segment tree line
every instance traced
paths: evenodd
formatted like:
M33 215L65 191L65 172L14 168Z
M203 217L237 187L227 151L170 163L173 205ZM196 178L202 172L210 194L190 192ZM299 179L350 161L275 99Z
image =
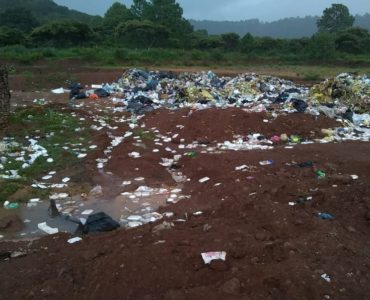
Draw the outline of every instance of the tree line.
M27 47L54 47L58 48L103 46L110 47L121 47L137 49L164 48L211 51L238 52L258 56L279 54L280 55L293 55L312 58L316 60L329 59L339 53L362 55L370 54L370 36L368 30L358 27L354 27L355 18L351 15L348 8L341 4L334 4L323 12L322 17L317 20L318 32L309 38L285 39L266 37L258 37L248 33L242 37L234 32L217 35L211 35L205 30L195 30L188 20L183 17L183 8L174 0L134 0L130 7L117 2L108 9L103 18L96 18L94 22L87 22L65 19L54 21L42 22L33 15L31 11L21 7L9 8L0 13L0 42L1 46L18 45L23 45Z

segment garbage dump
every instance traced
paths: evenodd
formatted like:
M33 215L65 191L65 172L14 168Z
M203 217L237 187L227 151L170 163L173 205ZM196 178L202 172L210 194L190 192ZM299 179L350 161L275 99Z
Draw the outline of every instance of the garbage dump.
M341 74L333 79L328 79L321 83L310 88L295 84L291 81L269 76L264 76L251 73L247 73L234 77L219 77L211 71L206 72L174 74L170 72L148 71L137 69L131 69L124 72L117 82L109 84L93 85L96 89L91 89L81 92L79 83L72 85L71 98L77 99L89 97L94 100L111 96L114 103L124 105L128 111L134 114L141 115L162 107L173 109L187 107L194 109L237 107L250 109L255 112L267 111L273 113L284 112L288 113L305 112L315 115L325 115L331 118L344 118L358 126L370 127L370 78L366 76L357 76L349 74ZM81 93L86 96L81 98Z
M103 174L119 161L115 157L123 145L132 143L133 148L124 151L125 159L135 159L135 175L118 179L117 193L110 205L120 207L119 211L101 204L106 190L111 188L98 184L85 193L77 194L70 193L69 189L74 186L74 180L53 168L58 162L49 150L42 146L46 143L43 135L37 134L27 137L21 141L7 136L0 143L0 180L24 180L28 169L34 167L35 162L46 161L51 170L29 183L31 188L39 193L49 192L50 207L39 197L30 197L26 212L31 213L30 220L35 214L41 223L47 222L48 227L70 232L74 230L75 224L64 225L58 215L69 216L79 219L88 216L87 222L81 230L85 233L97 231L91 227L101 221L127 228L132 228L157 221L165 216L156 212L161 205L177 203L192 196L181 194L182 184L190 180L179 169L185 157L196 159L199 155L255 150L267 151L282 146L286 149L293 149L295 145L349 141L370 141L369 94L369 77L343 74L311 89L284 79L247 73L232 77L219 77L211 71L194 73L150 72L133 68L124 72L117 82L84 86L79 83L71 83L67 89L58 88L51 93L70 93L70 99L74 106L82 109L86 106L93 110L91 116L79 116L79 109L69 114L79 121L71 136L89 131L108 136L108 143L105 149L101 149L100 143L81 137L74 142L57 140L53 147L61 148L82 163L88 159L90 151L99 151L103 153L93 161L97 171ZM231 109L238 119L238 111L253 116L264 116L260 121L257 117L253 122L260 122L256 130L244 130L244 122L232 130L232 134L227 138L221 134L216 138L210 138L208 128L200 128L200 132L207 132L208 139L194 139L189 132L205 125L199 124L189 130L194 115L221 112L218 118L225 128L232 125L221 119L229 114ZM140 169L137 165L148 158L148 154L157 156L154 161L174 180L175 185L160 189L146 182L148 165ZM167 116L176 112L186 111L171 128L163 131L156 127L146 128L146 117L159 108L166 112L161 122L167 123ZM288 118L298 116L296 123L283 129L273 124L282 116ZM9 211L24 207L15 199L5 199L4 208ZM214 180L211 174L202 174L192 179L205 186ZM312 119L312 128L302 135L295 128L308 119ZM262 169L274 166L277 162L265 156L257 163ZM315 177L320 180L328 177L324 169L315 169ZM336 126L318 127L319 120L324 116L334 119L324 123ZM242 162L237 170L249 171L254 167ZM49 139L58 135L59 131L53 129L44 136ZM105 211L106 216L90 215L98 211ZM45 209L42 218L35 211ZM307 160L304 167L312 167L313 163ZM249 174L247 180L254 181L254 174ZM311 129L317 129L318 134L310 135ZM154 143L149 149L145 139ZM34 222L29 222L28 228L34 228ZM37 235L38 231L33 231L24 233ZM354 102L349 101L349 97L357 97ZM118 129L123 129L122 133L112 133ZM109 119L115 123L110 125ZM130 204L122 207L122 203ZM111 113L109 117L103 115Z
M136 299L199 299L205 289L222 292L222 296L207 294L211 299L247 298L258 289L258 298L329 299L333 298L366 299L369 293L368 256L369 251L368 234L370 214L368 155L370 148L369 110L367 105L367 86L362 86L357 105L338 92L329 91L333 85L323 85L320 93L287 80L253 74L243 74L236 77L219 77L210 72L176 74L168 72L148 72L141 70L127 70L116 83L69 86L70 90L58 89L56 93L73 93L69 103L75 110L61 104L57 113L65 112L60 117L52 112L53 97L45 96L49 104L33 102L31 108L43 112L38 119L25 113L26 127L0 141L0 187L13 185L17 191L6 196L0 188L0 200L6 200L0 208L0 259L8 260L2 264L5 288L19 293L26 289L8 288L10 279L17 286L20 277L33 290L15 298L55 297L54 289L74 291L83 298L88 294L99 298L122 298L122 290L135 288L139 293L129 294ZM338 78L354 78L346 86L349 95L357 81L368 84L367 78L347 74ZM58 121L46 127L35 127L35 120L45 117L46 112ZM11 239L24 239L13 248ZM150 294L141 286L152 286ZM119 288L112 288L111 282L119 284ZM112 234L94 234L115 230Z
M349 110L359 114L362 113L369 112L370 108L370 78L364 75L362 76L343 73L334 78L328 79L321 83L311 88L310 95L311 99L318 104L329 105L328 107L334 107L340 105L346 106Z

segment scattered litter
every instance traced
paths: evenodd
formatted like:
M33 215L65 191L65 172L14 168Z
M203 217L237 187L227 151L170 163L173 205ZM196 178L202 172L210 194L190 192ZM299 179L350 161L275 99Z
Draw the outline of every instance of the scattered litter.
M5 201L3 205L4 208L7 209L18 209L19 207L19 203L15 202L13 202Z
M30 199L29 202L32 203L36 203L40 202L40 198L32 198L34 199Z
M85 210L80 214L85 215L89 215L93 213L93 210L92 209L89 209Z
M61 180L63 181L61 182L66 183L70 181L70 178L68 177L66 177Z
M141 221L142 219L142 217L137 215L132 215L128 217L127 220L132 221Z
M133 152L128 154L130 156L128 157L135 158L140 158L141 157L140 153L136 152Z
M64 199L69 197L69 194L67 193L55 193L49 196L49 198L53 200Z
M69 239L67 242L70 244L72 244L82 241L82 238L78 237L76 237Z
M196 157L197 153L194 151L189 151L191 152L187 152L183 155L191 157Z
M334 216L330 214L326 213L318 213L317 215L320 219L325 220L329 220L334 219Z
M65 92L64 88L56 88L58 89L53 89L51 92L55 94L61 94L65 93Z
M219 260L226 261L226 252L222 251L223 252L211 252L201 253L201 255L205 264L209 264L214 260Z
M323 279L327 282L330 283L331 281L331 279L329 275L325 273L326 274L322 274L321 277Z
M39 223L38 226L39 229L50 235L55 234L59 232L58 228L53 228L48 226L46 222L42 222L44 223Z
M261 161L258 163L262 166L272 165L274 163L273 160L267 160L265 161Z
M236 166L235 171L238 171L246 169L248 166L246 165L242 165L242 166L237 167Z
M199 180L200 183L204 183L210 180L210 178L209 177L205 177L200 179Z
M81 224L81 230L83 234L88 234L100 232L106 232L115 230L119 228L120 224L114 220L109 216L103 212L102 212L91 215L89 215L87 219L85 224Z
M324 179L326 177L326 173L324 171L320 170L316 170L315 173L318 177L318 179Z

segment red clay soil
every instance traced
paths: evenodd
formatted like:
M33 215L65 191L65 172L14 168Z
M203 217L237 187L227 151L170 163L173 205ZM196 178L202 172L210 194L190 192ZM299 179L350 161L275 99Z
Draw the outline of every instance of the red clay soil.
M109 171L125 180L130 180L135 178L144 176L146 184L153 187L170 186L174 183L169 172L164 167L158 164L161 162L161 158L168 155L162 151L153 154L152 150L156 148L152 141L144 141L141 143L135 143L133 139L129 139L113 149L112 157L109 161L106 170ZM142 158L131 158L128 154L134 152L139 152Z
M230 152L215 155L203 154L181 160L182 171L192 180L185 185L185 193L191 194L192 198L162 209L175 212L173 229L152 233L152 228L162 222L131 230L119 230L111 233L85 237L82 242L72 245L67 244L68 235L62 234L27 243L0 243L0 250L4 257L10 251L22 251L28 253L23 257L0 261L0 299L203 299L330 299L368 299L370 294L370 243L368 237L370 222L370 177L368 156L370 143L357 143L303 145L291 150L280 148L268 151ZM206 266L199 253L218 250L227 252L226 262L214 262ZM319 180L314 173L314 168L300 168L292 165L293 161L302 162L307 160L314 161L315 167L325 171L328 178ZM313 196L312 200L292 207L287 204L298 200L300 196ZM333 214L334 220L321 220L316 215L319 211ZM235 167L243 164L254 166L251 172L235 171ZM261 167L258 162L267 159L274 159L274 165ZM202 184L197 181L204 176L210 176L210 181ZM350 179L349 174L357 174L360 179L355 181ZM203 215L195 217L191 214L196 211L202 211ZM332 281L327 283L322 277L326 273ZM187 219L187 222L175 222L179 218Z
M157 110L147 115L143 120L147 128L155 127L163 134L170 132L173 134L179 134L177 140L184 138L188 144L196 140L203 142L212 142L214 141L223 142L227 140L232 140L234 135L247 135L253 133L259 133L268 137L285 133L289 135L298 135L306 138L321 137L321 129L337 127L342 126L337 121L320 116L319 118L310 115L299 113L295 114L279 115L276 120L265 113L252 113L244 111L239 108L231 108L227 109L210 109L195 111L188 117L189 109L184 109L171 111L164 109ZM177 124L185 126L183 129L176 128ZM264 120L269 120L269 123L265 123Z
M83 62L76 60L67 60L65 61L59 61L39 62L38 65L24 65L9 63L15 66L17 73L10 75L9 81L11 90L28 91L36 91L42 89L50 89L59 87L61 85L65 85L65 81L77 81L84 85L116 82L127 67L121 66L106 68L90 66ZM213 70L219 76L226 76L233 77L243 73L251 73L256 72L281 77L289 80L293 80L298 84L302 84L311 85L316 82L306 80L294 71L274 68L266 68L257 70L253 67L236 69L219 67ZM173 68L167 67L158 67L157 70L170 71L177 73L192 72L190 73L204 71L204 67L177 67Z
M174 212L175 216L164 220L173 223L173 229L153 231L163 220L134 229L83 237L83 241L72 245L66 243L70 235L58 234L34 241L14 242L0 242L0 300L17 299L146 299L311 299L370 299L370 243L369 239L370 217L370 178L369 163L370 143L360 142L300 145L291 150L280 147L265 151L229 151L219 154L203 154L198 151L195 157L182 157L179 162L179 170L191 180L184 184L183 193L192 197L176 204L161 208L160 212ZM274 121L266 114L249 114L237 109L199 111L186 118L187 109L172 112L161 110L153 112L139 122L147 124L145 130L155 127L163 134L170 136L177 133L188 142L195 140L224 142L235 134L261 133L267 136L284 133L310 137L319 135L320 129L339 126L335 121L325 118L318 119L302 114L283 116ZM157 154L151 151L157 147L152 139L143 137L140 143L131 137L115 148L106 169L124 180L131 180L138 175L146 178L146 184L159 186L173 183L168 172L159 163L162 157L170 158L174 155L162 149ZM98 145L98 150L89 154L86 165L91 177L95 176L95 159L103 156L103 150L111 143L105 130L93 135L93 143ZM227 251L226 262L217 261L205 266L200 254L208 251ZM333 220L321 220L317 213L328 213L334 216ZM296 163L313 161L314 167L299 168ZM326 179L318 179L314 172L319 169L326 173ZM163 144L177 151L179 140ZM127 155L134 151L139 152L143 157L135 160ZM273 160L272 166L260 166L259 161ZM234 170L241 165L249 166L246 172ZM8 258L13 251L21 252L18 258ZM128 128L122 125L114 134L121 134ZM201 183L197 180L209 176L209 181ZM353 180L350 175L359 175L359 180ZM330 283L323 279L325 273L330 279ZM175 125L186 125L181 131ZM288 203L300 200L294 207ZM196 216L192 214L199 211L203 214ZM272 123L263 123L266 118ZM301 202L311 196L309 201Z

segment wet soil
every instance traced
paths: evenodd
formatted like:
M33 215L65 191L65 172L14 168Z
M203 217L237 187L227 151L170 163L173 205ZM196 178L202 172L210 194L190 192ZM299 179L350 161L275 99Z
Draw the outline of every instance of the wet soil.
M182 160L183 171L192 180L185 184L185 190L193 197L166 208L176 213L169 221L174 222L174 228L154 234L152 230L157 223L130 230L120 230L107 234L85 237L82 242L72 245L67 245L68 236L61 234L26 243L0 243L0 252L15 251L25 251L27 256L2 261L0 275L1 299L44 299L114 299L200 299L204 297L215 299L322 299L329 295L331 299L367 299L369 294L369 258L370 244L368 240L370 198L368 162L369 143L353 143L297 146L294 150L281 148L269 151L231 152L220 154L206 154ZM200 253L219 250L228 252L226 262L217 262L207 266L201 259ZM311 168L299 168L291 164L307 160L314 161L317 168L327 171L327 179L318 180ZM254 166L252 173L235 171L235 167L243 164ZM345 181L337 174L358 174L359 181ZM295 206L288 205L303 196L312 196L312 200ZM327 212L334 216L334 220L322 220L315 215L319 212ZM265 159L274 159L273 166L259 166L258 162ZM197 180L204 176L209 176L211 181L201 184ZM332 281L327 283L322 277L326 273ZM193 216L195 211L203 211L201 216ZM17 288L22 281L22 289ZM183 218L185 222L175 221Z
M174 212L173 216L133 229L83 237L83 241L71 245L66 242L71 235L62 233L31 241L0 241L0 299L202 299L206 296L210 299L368 299L370 294L370 243L368 238L370 225L370 179L369 162L370 144L366 142L298 145L290 150L281 145L271 150L257 151L230 151L203 153L197 149L194 157L181 156L175 170L181 172L189 179L182 186L182 194L192 196L175 204L161 206L159 212ZM91 186L102 184L107 207L119 211L122 207L115 197L118 192L135 190L140 184L118 189L118 182L143 176L146 185L158 187L174 187L175 183L168 169L159 164L162 158L171 158L188 150L179 148L182 138L187 144L196 141L210 145L232 139L234 135L260 133L268 137L281 133L296 134L309 139L320 137L321 129L339 126L338 122L325 118L316 119L304 114L281 115L275 120L267 113L248 113L239 109L197 111L189 116L186 109L177 111L159 110L148 114L139 122L146 125L132 130L154 132L155 136L130 137L113 149L103 175L96 168L96 159L104 156L104 151L111 143L110 135L121 135L130 129L126 125L112 122L111 126L118 125L118 129L104 129L93 134L92 139L97 148L89 154L84 163L86 180L81 180L81 186L85 181ZM85 101L86 106L77 112L82 116L103 114L104 106L114 106L107 101L97 102ZM227 251L226 262L217 261L205 266L200 253L210 251ZM311 161L314 167L299 168L296 163ZM334 219L322 220L317 213L330 213ZM314 172L319 169L327 174L320 180ZM172 224L167 230L157 226L165 221ZM259 161L272 160L273 165L261 166ZM141 158L132 158L127 154L139 151ZM65 95L60 97L60 104L68 101ZM198 180L205 177L210 179L203 183ZM243 170L235 170L242 165L248 166ZM358 175L357 181L351 175ZM161 199L157 205L164 205Z

